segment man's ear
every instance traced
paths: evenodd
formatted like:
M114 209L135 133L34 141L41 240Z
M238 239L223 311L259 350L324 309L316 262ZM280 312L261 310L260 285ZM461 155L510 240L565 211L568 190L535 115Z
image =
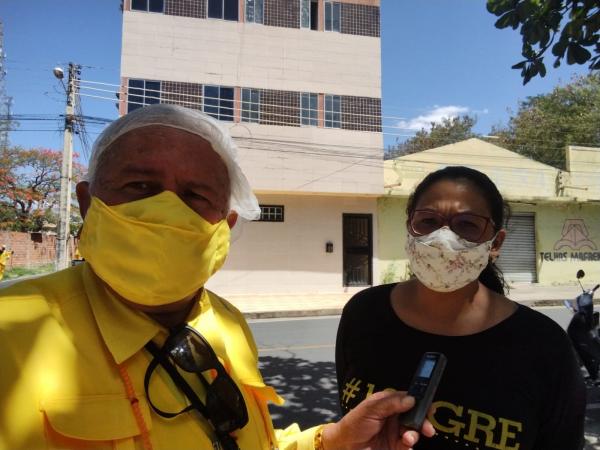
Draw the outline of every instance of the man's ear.
M91 195L89 191L89 184L87 181L83 181L76 184L76 195L78 200L80 212L83 219L86 214L91 202Z
M232 229L235 225L236 224L238 219L238 215L237 212L233 211L231 211L228 215L226 220L230 229Z
M506 237L506 229L502 229L498 231L496 238L495 238L491 248L490 254L490 258L493 262L494 261L499 257L500 253L500 249Z

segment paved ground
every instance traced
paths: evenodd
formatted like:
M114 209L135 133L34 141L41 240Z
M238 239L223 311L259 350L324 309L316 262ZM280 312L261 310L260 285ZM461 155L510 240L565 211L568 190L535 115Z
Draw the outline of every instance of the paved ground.
M343 307L356 290L345 293L310 293L304 294L234 295L224 296L230 301L249 318L292 317L323 315L333 315L340 314ZM562 305L563 300L573 298L581 292L578 284L555 286L546 286L535 284L514 284L509 294L510 299L532 306Z

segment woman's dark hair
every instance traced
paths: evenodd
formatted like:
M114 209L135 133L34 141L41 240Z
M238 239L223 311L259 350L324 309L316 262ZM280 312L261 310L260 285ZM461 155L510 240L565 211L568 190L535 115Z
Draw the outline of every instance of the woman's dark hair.
M495 185L487 175L474 169L462 166L448 166L427 175L415 189L415 191L409 197L406 211L407 217L411 217L420 198L431 186L441 180L466 181L476 188L486 201L491 212L492 218L496 232L505 226L510 216L510 209ZM501 271L491 259L479 277L479 281L490 289L503 295L508 288Z

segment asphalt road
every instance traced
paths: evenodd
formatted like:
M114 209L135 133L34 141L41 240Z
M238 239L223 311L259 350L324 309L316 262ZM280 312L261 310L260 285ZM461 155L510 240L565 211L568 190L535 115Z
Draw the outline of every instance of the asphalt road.
M276 428L284 428L292 423L298 423L302 429L339 418L339 411L335 370L335 338L340 316L325 316L288 319L267 319L249 321L259 350L260 367L266 382L276 388L280 395L286 399L286 404L282 407L271 405L270 409ZM586 416L586 450L600 450L600 402L589 405ZM546 307L538 309L565 328L570 320L570 312L562 307Z

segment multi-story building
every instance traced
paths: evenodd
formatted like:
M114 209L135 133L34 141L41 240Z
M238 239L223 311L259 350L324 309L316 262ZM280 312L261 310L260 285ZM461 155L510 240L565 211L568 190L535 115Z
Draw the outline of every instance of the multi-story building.
M240 162L260 201L262 213L261 220L244 224L235 241L225 268L210 281L212 288L222 294L289 293L344 293L379 281L376 223L377 197L383 193L383 141L381 121L380 0L127 0L123 3L122 86L120 113L157 102L174 103L205 111L229 128L239 147Z

